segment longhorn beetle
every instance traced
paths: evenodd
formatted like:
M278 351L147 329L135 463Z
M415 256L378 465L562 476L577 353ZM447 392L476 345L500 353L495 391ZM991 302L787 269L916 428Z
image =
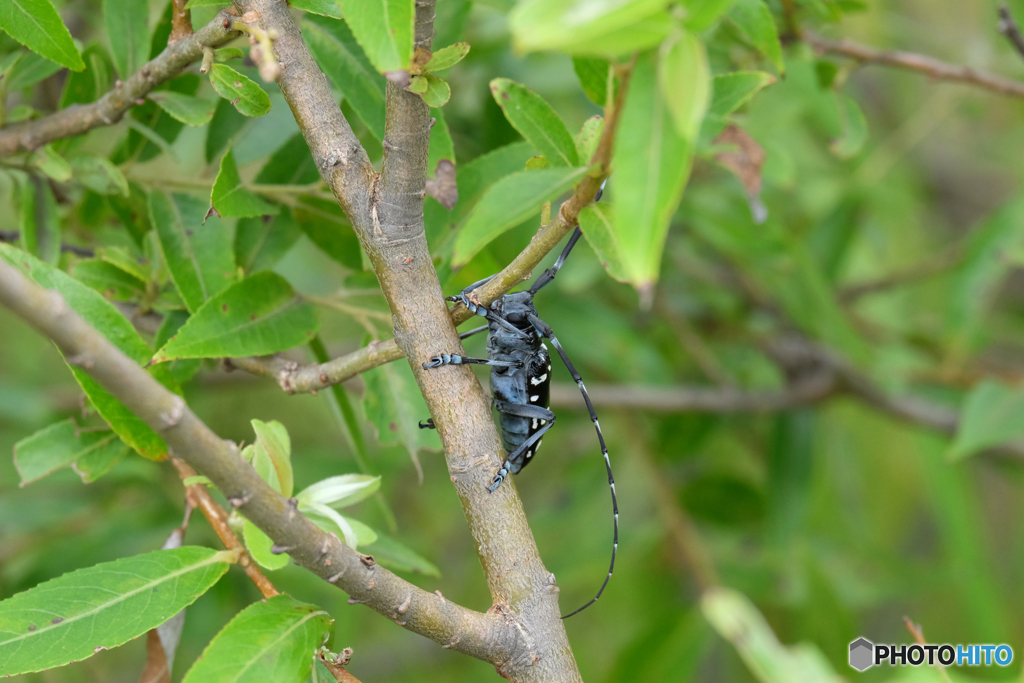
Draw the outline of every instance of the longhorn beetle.
M606 467L614 512L614 537L609 571L595 597L583 606L562 618L575 615L598 600L613 574L618 539L618 512L615 485L608 453L598 419L581 377L570 361L550 326L538 317L533 301L534 295L553 280L582 234L577 226L554 265L543 273L528 290L505 294L487 308L470 300L468 293L489 281L493 276L470 285L457 296L446 297L448 301L461 302L473 313L486 318L489 324L459 336L463 338L488 329L488 357L484 359L444 353L434 357L422 367L429 369L449 364L478 364L491 366L492 405L498 410L501 439L507 456L489 488L491 492L497 489L508 475L517 473L529 463L541 445L543 435L552 427L556 417L549 409L551 362L547 347L540 338L550 340L582 393L595 428ZM420 428L434 428L433 419L420 423Z

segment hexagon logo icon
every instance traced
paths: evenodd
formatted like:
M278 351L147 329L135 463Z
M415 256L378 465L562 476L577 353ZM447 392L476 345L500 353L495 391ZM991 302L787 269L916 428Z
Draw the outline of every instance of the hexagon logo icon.
M849 650L849 663L851 667L861 672L864 671L873 665L873 643L861 637L850 643Z

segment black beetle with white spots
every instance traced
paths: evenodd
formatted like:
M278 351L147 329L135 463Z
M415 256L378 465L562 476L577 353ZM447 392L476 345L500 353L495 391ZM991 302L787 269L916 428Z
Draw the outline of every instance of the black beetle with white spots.
M598 419L581 377L570 361L550 326L538 317L532 298L538 291L552 281L582 234L577 227L554 265L543 273L527 291L506 294L487 308L470 300L467 293L486 283L493 277L472 284L456 296L448 297L449 301L461 301L470 311L487 319L488 324L460 336L464 338L484 330L488 330L487 359L474 358L453 354L439 354L422 366L427 369L453 364L477 364L491 366L492 403L498 412L501 437L507 456L489 488L493 493L508 475L517 473L531 461L541 444L543 435L554 425L556 416L549 408L551 358L542 338L549 339L581 391L595 428L606 468L613 506L613 546L608 574L594 598L564 618L574 615L596 602L601 596L613 573L618 541L618 511L614 480L608 453ZM420 423L420 428L435 428L431 419Z

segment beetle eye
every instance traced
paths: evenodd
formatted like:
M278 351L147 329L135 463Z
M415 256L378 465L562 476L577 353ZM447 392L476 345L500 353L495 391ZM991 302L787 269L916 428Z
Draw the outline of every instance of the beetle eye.
M506 317L507 321L514 324L524 322L525 318L521 313L517 312L511 312Z

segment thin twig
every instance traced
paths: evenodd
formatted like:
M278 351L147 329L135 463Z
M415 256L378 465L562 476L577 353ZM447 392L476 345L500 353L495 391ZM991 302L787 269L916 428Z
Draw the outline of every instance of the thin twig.
M922 73L934 79L961 82L1004 95L1024 98L1024 83L967 66L948 63L924 55L908 52L892 50L882 50L845 39L837 41L829 40L805 29L802 38L820 53L830 53L848 57L863 63L873 63Z
M280 593L262 572L228 524L228 513L211 497L204 484L185 485L187 501L192 507L200 510L206 518L227 550L242 549L243 553L239 561L240 565L265 598L270 598ZM185 462L177 458L170 459L183 482L188 478L196 476L196 471Z
M113 89L93 103L82 105L74 105L41 118L0 129L0 157L26 151L32 151L54 140L81 134L98 127L112 125L122 119L135 103L141 101L156 87L180 74L188 65L203 58L203 47L219 47L240 35L229 28L233 10L229 8L219 12L213 20L198 32L173 42L155 58L147 63L135 74L123 81L118 80Z
M924 646L928 644L923 634L923 630L920 624L914 623L908 616L904 616L903 621L905 626L911 634L917 644ZM932 664L938 671L944 681L950 682L951 680L945 666L936 661Z
M1000 19L998 23L998 31L1007 38L1019 54L1024 58L1024 36L1007 3L1003 2L998 6L998 11Z
M172 5L172 29L168 39L168 45L176 41L193 34L190 9L186 9L187 0L173 0Z

